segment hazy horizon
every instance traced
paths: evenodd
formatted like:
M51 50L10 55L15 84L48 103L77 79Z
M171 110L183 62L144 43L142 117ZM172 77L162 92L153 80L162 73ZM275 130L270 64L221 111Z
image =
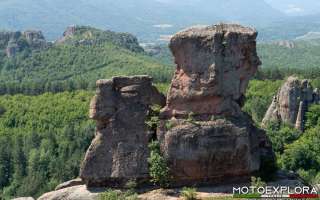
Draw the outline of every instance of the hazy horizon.
M70 25L85 25L121 32L128 32L133 34L145 41L156 40L162 35L170 35L183 28L198 24L212 24L220 22L234 22L270 30L269 27L273 27L273 30L279 30L279 35L286 30L280 30L289 23L290 28L297 27L298 32L294 34L294 37L300 36L312 31L319 31L316 25L320 20L320 15L305 19L305 18L320 12L320 2L317 0L307 0L303 1L297 0L215 0L140 0L133 1L125 0L119 0L115 2L111 0L70 0L66 1L62 0L4 0L0 2L0 30L22 30L31 29L42 30L49 40L54 40L61 36L66 27Z

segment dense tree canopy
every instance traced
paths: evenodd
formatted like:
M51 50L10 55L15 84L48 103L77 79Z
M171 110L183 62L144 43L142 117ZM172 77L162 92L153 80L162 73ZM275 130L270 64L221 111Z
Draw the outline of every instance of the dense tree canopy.
M57 184L78 176L79 166L85 151L90 143L94 133L94 123L87 118L89 100L93 93L91 92L79 91L77 92L67 92L56 94L51 94L47 93L39 96L28 96L20 95L10 96L6 95L0 97L0 105L3 111L0 118L0 190L4 197L21 196L37 196L46 191L53 189Z

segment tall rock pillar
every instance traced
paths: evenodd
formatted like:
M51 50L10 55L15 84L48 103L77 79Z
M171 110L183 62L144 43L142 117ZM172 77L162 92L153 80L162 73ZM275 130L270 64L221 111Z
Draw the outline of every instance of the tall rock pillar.
M273 160L273 153L269 142L264 132L255 127L250 117L241 111L244 101L244 97L249 81L256 72L260 62L256 50L256 42L257 32L253 29L234 24L222 24L208 27L195 27L179 32L171 39L170 48L175 58L176 70L168 93L166 106L160 114L162 120L158 132L158 137L160 141L162 150L168 162L174 181L178 184L212 182L222 182L230 178L249 177L252 173L261 170L263 156L267 155Z
M96 135L89 148L82 163L80 171L80 176L85 183L89 186L123 186L128 180L135 180L138 182L148 180L149 175L147 158L149 157L148 143L149 141L147 126L145 122L151 105L154 104L164 105L165 101L165 97L157 91L157 89L152 85L151 78L147 76L136 76L132 77L116 77L111 80L101 80L97 81L97 92L90 105L90 118L95 119L97 124L96 131Z

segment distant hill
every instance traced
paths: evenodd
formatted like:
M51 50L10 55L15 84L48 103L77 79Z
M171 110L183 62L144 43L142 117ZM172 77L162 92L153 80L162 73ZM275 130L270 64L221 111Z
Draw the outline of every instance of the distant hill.
M307 34L297 37L296 40L304 40L306 41L311 40L320 39L320 32L308 32Z
M289 15L296 16L315 14L319 13L320 7L320 1L318 0L302 0L304 1L298 0L264 0L278 10L283 12Z
M57 38L66 26L73 24L88 25L100 28L132 33L136 35L143 41L157 40L162 35L169 35L187 26L198 24L212 24L221 21L228 21L239 22L252 25L265 24L281 19L285 17L281 12L273 8L268 4L261 0L223 0L189 0L185 1L167 0L138 0L134 1L124 0L110 1L112 0L70 0L66 1L60 0L2 0L0 3L0 29L18 30L33 29L43 30L45 35L49 40L53 40Z
M263 25L263 26L259 25L255 28L257 28L259 32L259 36L258 36L260 41L281 40L293 40L298 37L302 36L308 33L309 32L320 32L320 13L315 15L299 16L291 17L284 19L280 19L277 21L275 21L270 24Z
M54 43L43 49L28 48L28 45L23 45L27 48L19 48L19 42L25 38L17 39L17 53L13 56L8 57L5 48L0 49L0 94L8 93L12 94L16 93L37 94L47 91L58 92L68 90L94 88L96 79L109 78L116 75L128 75L147 74L153 76L156 82L164 82L169 80L172 70L170 67L160 63L148 56L139 45L136 38L129 34L117 33L110 31L103 31L98 29L87 27L70 27L65 31L64 36ZM14 39L11 38L7 45Z
M320 68L320 38L317 39L304 37L303 39L293 40L281 40L270 42L262 42L257 45L258 54L262 62L262 67L267 68L298 69L302 70L309 69ZM145 47L145 51L150 55L155 58L167 64L173 64L173 59L170 51L168 45L162 44L163 45L147 46Z
M271 43L263 43L258 45L258 49L259 55L263 63L262 67L267 68L290 68L303 69L320 68L320 54L319 56L320 48L320 39L314 39L312 40L306 40L286 41L282 41Z

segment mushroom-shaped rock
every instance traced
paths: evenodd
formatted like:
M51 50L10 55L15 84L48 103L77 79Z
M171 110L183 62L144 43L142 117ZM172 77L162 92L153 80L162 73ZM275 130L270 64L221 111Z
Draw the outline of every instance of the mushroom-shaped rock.
M256 40L257 32L253 29L233 24L222 24L214 26L191 28L178 33L171 40L170 47L175 58L176 69L167 98L166 106L161 113L161 120L157 135L160 142L162 151L167 160L175 184L180 185L213 182L218 183L236 180L244 179L262 168L263 159L269 159L273 163L274 157L270 143L264 131L255 127L251 117L241 111L247 86L250 79L255 74L260 63L256 50Z

